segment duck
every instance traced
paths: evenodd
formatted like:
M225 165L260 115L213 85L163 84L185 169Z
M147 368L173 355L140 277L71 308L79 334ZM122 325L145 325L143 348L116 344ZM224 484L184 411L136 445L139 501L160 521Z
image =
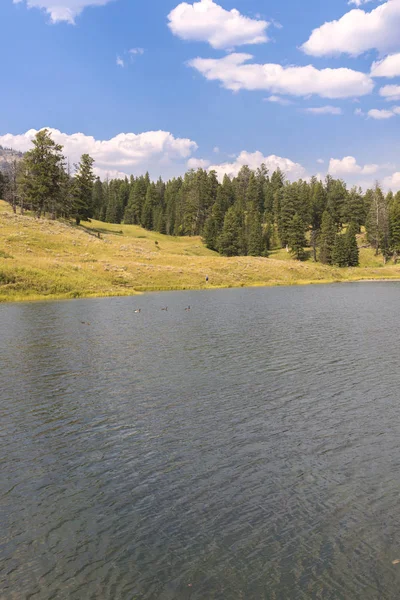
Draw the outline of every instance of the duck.
M139 309L134 310L135 313L140 313L141 311L140 307Z
M168 311L168 306L160 309L163 311Z
M190 304L189 306L185 308L185 311L189 311L191 309Z

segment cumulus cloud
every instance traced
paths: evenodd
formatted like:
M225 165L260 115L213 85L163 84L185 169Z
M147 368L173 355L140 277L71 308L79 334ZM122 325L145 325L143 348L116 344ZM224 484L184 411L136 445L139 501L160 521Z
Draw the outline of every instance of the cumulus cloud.
M400 12L400 0L389 0L369 12L359 9L354 9L343 15L340 19L328 22L313 31L309 39L301 47L306 54L317 56L333 55L342 53L357 56L371 49L375 49L382 53L391 51L398 48L399 44Z
M263 20L253 19L243 16L237 9L226 10L211 0L201 0L193 4L181 3L168 14L168 25L173 34L184 40L208 42L213 48L224 49L246 44L258 44L267 42L268 38L266 33L269 23Z
M125 65L124 60L119 56L117 56L116 62L117 66L124 67Z
M260 165L264 163L269 171L272 172L279 168L286 174L288 178L294 180L306 177L306 172L303 166L287 158L283 158L275 155L265 156L259 151L251 153L246 151L242 151L233 162L211 165L208 169L216 171L218 177L221 182L225 174L231 177L236 176L245 164L251 169L257 169Z
M195 158L190 158L187 162L187 167L190 169L205 169L210 165L210 161L205 159Z
M44 10L49 14L52 22L55 23L64 21L74 25L75 21L75 18L80 15L83 10L87 7L103 6L113 0L13 0L14 4L21 3L25 1L28 8L36 8Z
M390 189L394 191L396 191L400 190L400 172L396 172L391 175L384 178L382 184L383 182L383 187L386 189Z
M341 108L332 106L330 105L326 105L328 106L304 108L304 112L311 114L318 115L324 115L328 114L333 115L342 115L343 113Z
M391 118L395 116L395 114L392 110L378 109L370 109L367 114L370 118L378 120L386 120Z
M328 172L332 175L337 176L341 176L353 174L357 174L370 175L376 173L380 167L376 164L368 164L363 167L357 164L356 158L352 156L347 156L341 159L337 159L331 158L329 164Z
M216 80L221 82L224 87L232 91L247 90L267 90L274 94L288 94L298 96L303 96L315 94L325 98L343 98L366 95L372 91L374 84L369 76L360 72L345 68L319 70L310 65L302 67L294 66L284 67L278 64L244 64L253 58L251 54L234 53L222 58L212 59L195 58L187 63L209 80Z
M387 101L400 100L400 85L389 85L382 87L379 91L379 95L385 98Z
M164 131L151 131L137 134L133 133L122 133L108 140L98 140L82 133L66 134L56 129L48 128L54 140L64 146L64 154L73 163L78 162L82 153L89 153L95 160L97 172L102 177L108 174L117 173L121 175L140 174L148 169L155 177L162 173L167 175L184 169L185 162L197 148L197 144L189 139L174 137L171 133ZM0 136L0 145L13 148L19 151L25 151L31 148L31 143L37 131L32 129L21 135L8 134Z
M371 69L371 77L383 77L392 78L400 75L400 53L395 53L397 54L392 54L379 61L373 62Z

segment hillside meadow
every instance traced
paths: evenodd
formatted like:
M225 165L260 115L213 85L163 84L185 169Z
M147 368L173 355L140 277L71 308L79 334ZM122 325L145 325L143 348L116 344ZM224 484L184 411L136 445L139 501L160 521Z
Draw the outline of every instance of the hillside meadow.
M340 269L309 261L301 262L293 260L285 250L272 251L269 258L249 257L223 257L205 247L200 237L171 237L147 231L138 226L109 224L93 220L79 226L43 218L39 220L29 215L14 215L8 204L0 200L0 302L87 297L132 295L146 291L179 290L230 287L287 285L380 279L400 279L400 265L384 264L381 256L376 257L370 248L360 247L360 267ZM358 242L364 247L363 235Z

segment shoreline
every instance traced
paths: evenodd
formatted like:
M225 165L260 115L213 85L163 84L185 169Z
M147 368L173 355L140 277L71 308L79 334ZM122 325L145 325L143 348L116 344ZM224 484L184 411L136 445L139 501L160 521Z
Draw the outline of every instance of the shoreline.
M101 298L122 298L140 296L147 294L154 293L193 291L207 291L235 289L241 289L283 287L290 287L355 283L400 283L400 277L388 278L388 276L372 278L370 276L366 278L340 279L301 280L290 282L262 282L254 284L240 285L226 285L190 286L170 288L163 288L157 287L138 290L133 290L127 293L115 292L104 293L100 292L79 295L63 294L59 294L39 295L35 294L24 296L17 296L9 298L5 296L0 295L0 305L43 302L49 302L83 300Z

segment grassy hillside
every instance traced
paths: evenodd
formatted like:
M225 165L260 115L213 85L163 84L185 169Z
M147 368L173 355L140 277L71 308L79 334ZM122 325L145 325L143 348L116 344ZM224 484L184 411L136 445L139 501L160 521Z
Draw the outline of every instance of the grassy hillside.
M302 263L292 260L285 250L274 251L269 258L253 258L249 257L225 258L205 248L200 238L174 238L147 231L133 225L114 225L93 221L78 227L64 223L14 214L6 203L0 201L0 301L31 300L49 298L69 298L93 296L128 295L145 291L269 285L285 285L368 279L400 279L400 266L391 265L383 266L381 257L375 257L371 249L361 248L361 267L350 269L333 268L309 261ZM205 275L209 275L209 283L205 282Z

